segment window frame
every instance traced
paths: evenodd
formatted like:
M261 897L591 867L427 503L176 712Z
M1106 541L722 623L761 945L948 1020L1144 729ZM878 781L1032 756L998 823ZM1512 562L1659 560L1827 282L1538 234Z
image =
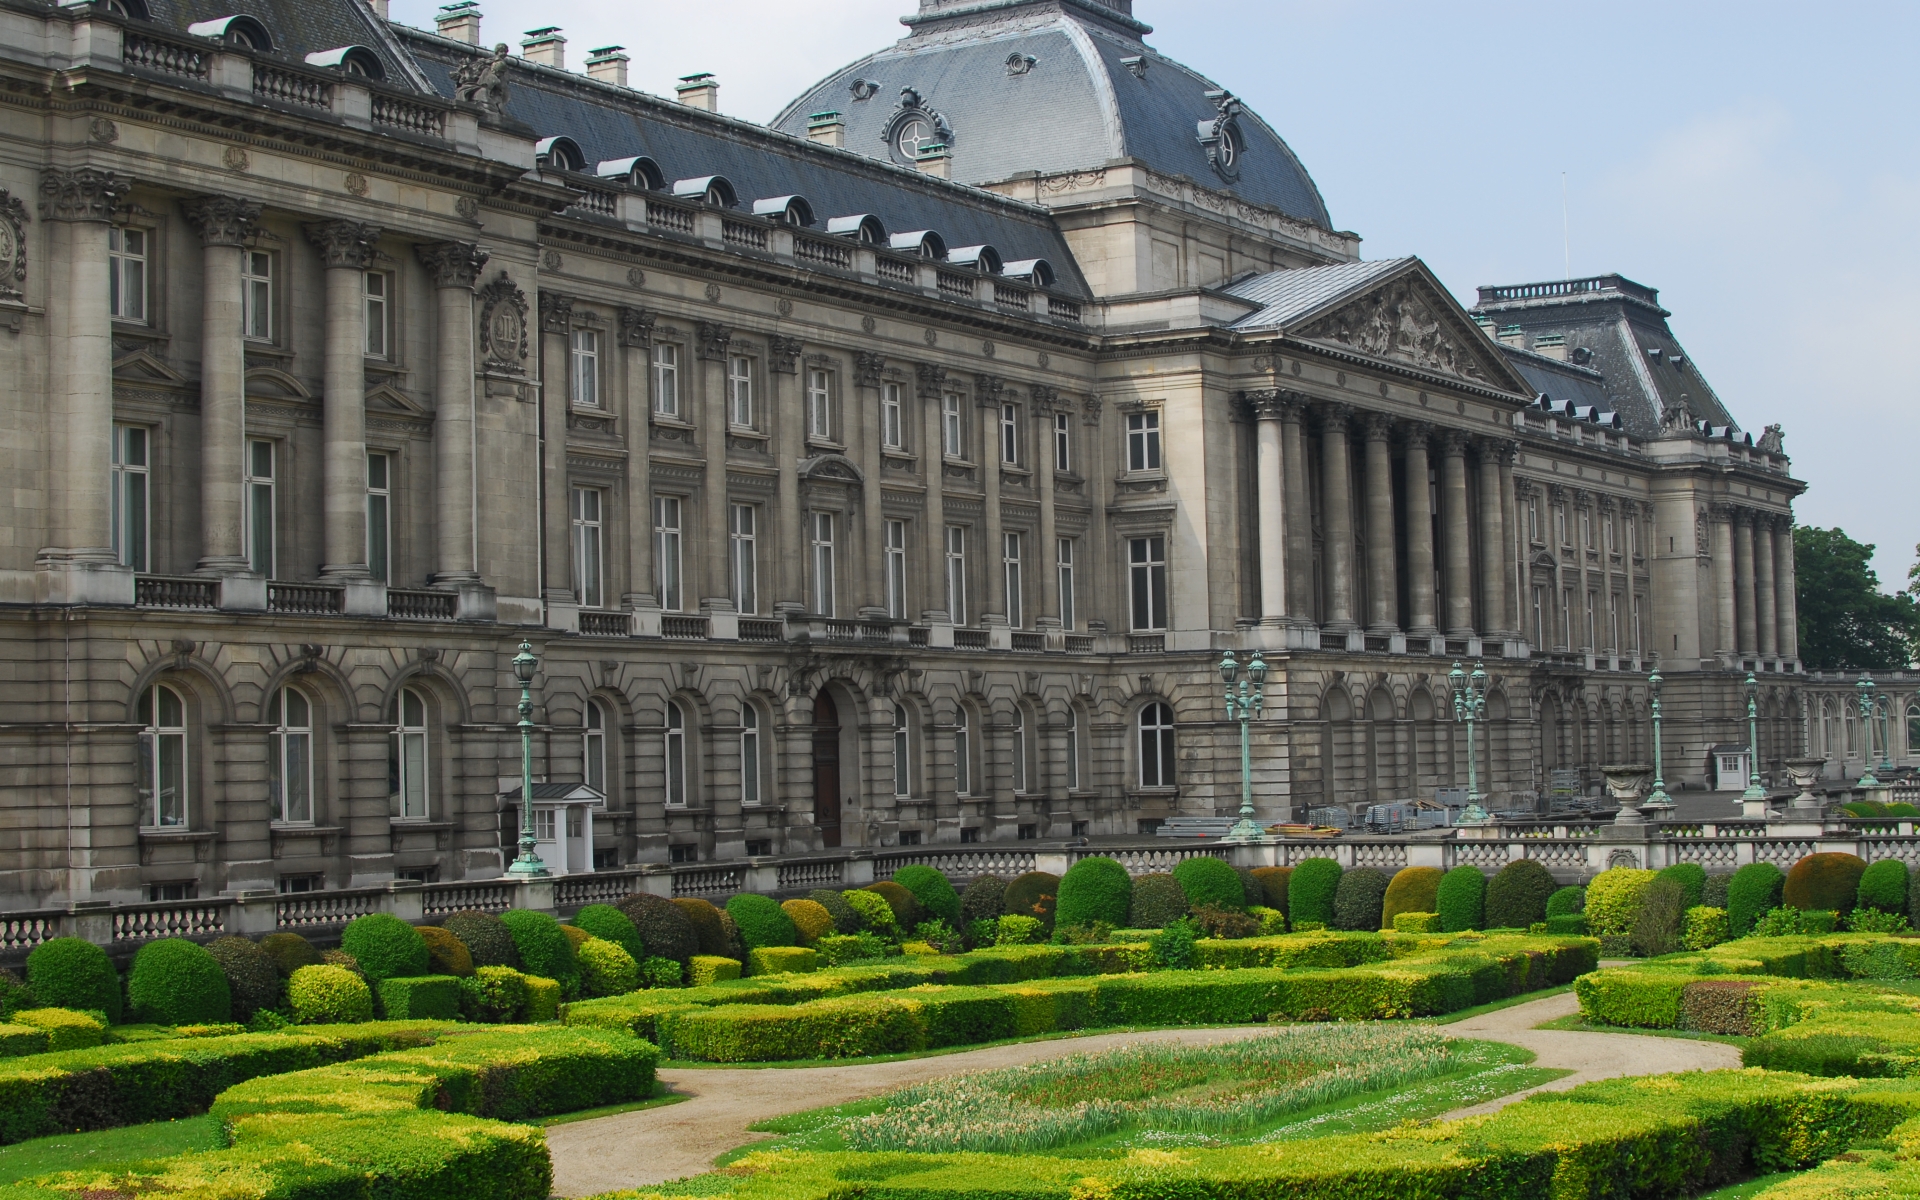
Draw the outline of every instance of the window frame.
M1023 706L1016 704L1013 711L1013 727L1011 732L1010 785L1015 796L1026 796L1029 792L1030 775L1028 758L1030 742L1027 713Z
M1019 532L1003 531L1002 561L1003 569L1003 599L1007 623L1010 628L1021 628L1024 623L1023 535Z
M806 415L808 436L810 440L837 444L834 404L834 372L825 368L814 367L807 370L806 383Z
M191 829L191 714L184 693L166 683L153 683L144 688L136 705L136 719L142 728L138 736L139 763L135 783L135 794L140 806L140 829L154 831ZM176 798L171 814L163 797L169 792ZM168 710L169 700L177 712L177 722Z
M250 571L270 579L277 578L278 465L279 461L278 443L271 439L250 437L245 440L244 476L244 543ZM260 467L262 450L265 454L266 471L262 475Z
M903 386L897 382L888 381L881 384L882 445L883 449L905 452L907 448L904 396Z
M657 494L653 497L654 557L653 555L655 601L663 612L676 613L684 611L684 575L682 553L685 523L683 497Z
M1066 786L1069 793L1081 790L1081 748L1079 712L1070 704L1066 710L1065 739Z
M568 331L569 380L569 402L576 407L598 410L603 410L600 334L597 329L577 325Z
M396 455L388 451L370 448L367 452L366 517L366 554L370 573L377 582L392 585L392 531L393 477ZM384 465L380 468L385 482L376 482L375 460Z
M751 430L755 428L755 402L752 357L741 354L731 354L727 356L725 384L726 416L729 428Z
M390 711L389 774L391 819L401 821L427 821L432 813L431 710L424 693L415 688L403 686L396 694ZM410 704L418 707L419 721L411 720ZM411 763L419 777L417 787L412 782ZM418 811L411 810L417 797Z
M276 341L275 287L278 277L278 255L272 251L243 248L241 261L242 333L245 341L272 344ZM259 269L264 263L264 273Z
M362 273L363 356L383 361L393 360L393 317L396 310L393 301L395 278L389 271L367 270Z
M965 436L964 407L961 397L956 392L942 395L941 405L942 427L942 452L944 457L961 462L969 461Z
M1163 632L1169 627L1168 613L1167 538L1165 534L1155 533L1127 538L1128 606L1131 631L1144 633Z
M685 808L689 806L689 793L687 769L687 722L684 707L677 700L670 700L667 705L663 736L663 773L664 805L669 808Z
M959 626L966 625L966 526L950 524L945 527L943 549L945 568L945 598L950 625Z
M603 799L609 797L607 747L607 712L599 700L588 698L582 713L582 780L585 785L599 792Z
M892 736L893 758L893 794L896 799L909 799L912 795L911 721L904 704L897 702L893 705L893 725Z
M1177 787L1177 727L1171 707L1163 701L1151 701L1140 708L1135 720L1138 753L1137 776L1140 789L1169 789Z
M729 540L729 581L736 612L742 615L758 615L758 593L757 546L758 510L756 505L730 501L728 518Z
M111 320L138 325L152 326L151 286L154 236L154 230L136 226L115 225L109 227L109 311ZM137 312L127 312L123 302L130 292L137 294ZM136 237L141 241L139 250L129 249L124 243L129 236ZM138 284L131 290L128 286L129 267Z
M883 568L888 614L891 619L904 621L907 617L907 522L903 519L885 519L883 527Z
M1054 469L1056 473L1071 474L1071 415L1063 411L1056 411L1054 415Z
M1001 460L1004 465L1016 466L1020 465L1019 406L1010 402L1004 402L1000 407L1000 450Z
M151 569L152 507L152 465L153 430L150 426L117 422L113 425L109 467L111 496L111 545L116 562L141 574ZM131 461L135 444L139 447L139 462ZM137 494L139 501L136 521L134 499ZM132 536L136 523L138 537Z
M954 794L958 797L972 797L973 768L970 720L965 705L956 708L953 727L954 749Z
M1057 537L1056 542L1056 570L1060 612L1059 617L1061 628L1065 633L1075 630L1077 619L1077 593L1075 577L1076 565L1076 539L1069 537Z
M837 589L836 562L836 525L834 512L812 511L808 517L810 584L810 597L815 615L832 619L836 614Z
M582 608L599 609L605 607L605 532L606 496L605 489L575 485L569 488L569 513L574 602Z
M672 342L660 342L651 347L651 358L653 391L650 407L654 415L677 421L683 419L679 390L680 345Z
M274 824L293 826L310 826L316 823L314 783L314 721L312 700L297 688L281 687L274 694L271 704L275 730L270 736L272 749L268 784L271 818ZM304 816L295 813L296 801L289 784L297 783L304 805ZM304 721L296 721L295 700L304 710ZM296 768L297 760L303 760L304 768Z
M741 725L739 737L739 762L741 785L741 802L743 806L758 806L764 803L762 788L763 759L760 732L760 714L752 702L744 702L741 709Z
M1134 474L1158 472L1164 470L1164 459L1160 409L1148 408L1126 414L1125 429L1128 472Z

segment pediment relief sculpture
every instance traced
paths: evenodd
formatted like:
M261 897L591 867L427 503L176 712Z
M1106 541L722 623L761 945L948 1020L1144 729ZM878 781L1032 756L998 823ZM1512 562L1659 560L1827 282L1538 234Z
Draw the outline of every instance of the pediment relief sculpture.
M1481 357L1455 336L1441 306L1425 294L1426 290L1410 279L1398 280L1293 332L1304 339L1333 343L1368 357L1401 361L1427 370L1481 382L1488 382L1488 373Z

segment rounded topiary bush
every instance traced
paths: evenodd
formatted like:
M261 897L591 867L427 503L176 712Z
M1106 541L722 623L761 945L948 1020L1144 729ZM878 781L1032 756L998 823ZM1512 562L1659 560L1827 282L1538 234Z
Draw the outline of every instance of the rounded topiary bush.
M1042 921L1043 928L1049 931L1053 928L1060 877L1048 872L1035 871L1020 875L1008 884L1003 897L1004 915L1031 916Z
M422 926L417 929L428 949L428 973L463 978L472 976L475 968L469 949L462 941L445 928L434 926Z
M1485 928L1527 928L1546 919L1546 902L1559 887L1550 872L1538 862L1529 859L1511 861L1500 870L1488 884L1484 902Z
M578 950L587 941L592 939L592 934L571 923L560 923L560 930L568 940L577 957Z
M726 957L737 959L744 963L746 948L742 940L739 928L732 915L724 909L719 909L719 917L726 940L727 948Z
M1799 860L1788 872L1783 886L1782 899L1786 906L1806 911L1833 911L1843 915L1852 909L1856 901L1859 882L1867 867L1864 860L1854 854L1825 852L1813 854Z
M1671 878L1681 885L1686 909L1703 905L1707 876L1705 869L1696 863L1675 863L1657 871L1656 878Z
M891 935L901 932L896 924L893 907L879 893L864 889L854 889L842 893L842 900L858 913L862 923L861 928L882 935Z
M778 902L766 896L741 892L727 901L727 912L733 919L745 950L795 946L800 942L799 932L794 923Z
M1376 931L1380 929L1384 897L1390 882L1389 875L1375 868L1361 867L1343 873L1336 887L1332 928L1349 931Z
M863 890L879 895L886 901L893 914L895 923L902 932L910 932L927 917L926 911L914 893L898 882L887 880L867 885Z
M975 877L969 882L961 897L961 914L964 922L969 923L978 920L993 920L1005 914L1004 899L1007 883L1005 879L993 874L984 874Z
M1484 902L1487 882L1485 875L1476 867L1463 865L1446 872L1436 889L1435 910L1440 919L1440 927L1443 932L1459 932L1485 928Z
M1656 873L1650 870L1622 867L1615 867L1601 872L1588 883L1585 913L1590 931L1596 936L1631 935L1645 891L1652 884Z
M728 957L728 940L724 924L720 921L720 911L707 900L696 898L677 898L670 902L685 914L691 926L697 945L697 955Z
M1334 902L1343 870L1336 860L1329 858L1310 858L1295 865L1288 886L1290 924L1296 927L1304 923L1316 923L1330 928L1334 918Z
M793 899L782 902L781 907L793 923L802 946L811 946L822 937L836 932L836 924L830 911L819 902L809 899Z
M320 952L320 965L333 965L342 967L365 981L365 975L358 962L352 955L342 950L335 948Z
M1184 890L1170 873L1151 873L1134 880L1127 923L1129 927L1143 929L1163 929L1185 917L1190 909Z
M512 933L496 915L475 911L464 911L450 914L441 921L442 926L467 946L474 968L489 966L520 967L520 959Z
M1904 915L1908 912L1909 872L1905 863L1898 859L1887 858L1872 862L1861 875L1856 894L1856 906L1882 912Z
M1241 880L1243 899L1245 907L1266 906L1265 887L1255 875L1253 868L1234 866L1234 870Z
M301 935L288 932L265 935L258 943L260 947L275 963L276 967L283 979L289 978L294 971L304 966L318 965L322 962L320 951Z
M359 917L348 924L342 934L341 947L356 958L369 981L375 983L388 978L418 977L428 972L429 954L424 940L411 924L392 915L376 913Z
M696 931L685 911L668 899L647 893L638 893L621 899L615 905L634 925L650 957L666 958L678 962L684 967L691 957L701 952Z
M1687 910L1685 885L1680 878L1656 876L1642 892L1629 935L1630 944L1636 953L1644 957L1655 957L1679 950L1685 914Z
M1390 881L1384 897L1379 929L1390 929L1394 928L1394 918L1401 913L1435 913L1438 888L1445 871L1436 867L1407 867L1396 872Z
M808 899L824 908L831 918L833 925L832 932L844 935L851 935L866 928L865 918L846 899L839 891L820 889L809 893Z
M590 937L577 948L576 956L581 978L581 995L588 997L598 997L623 995L639 988L640 966L624 947L614 942L596 937Z
M146 943L136 953L127 978L127 1006L134 1022L179 1025L225 1023L232 1019L232 992L218 961L203 947L186 939L168 938Z
M908 865L895 872L891 881L908 890L926 913L945 921L951 926L959 927L962 913L961 898L944 873L932 867L923 865Z
M111 1022L118 1023L122 1015L122 1000L119 976L102 948L81 938L59 937L44 942L30 952L26 965L27 982L38 1005L82 1011L105 1012Z
M1586 900L1586 888L1579 886L1560 887L1548 898L1546 909L1546 917L1579 915L1584 912Z
M573 924L593 936L619 945L637 963L644 960L648 953L643 939L631 920L617 908L604 904L591 904L582 907L574 917Z
M1223 860L1207 855L1197 855L1183 860L1175 866L1172 873L1185 893L1190 907L1197 908L1207 904L1231 910L1245 910L1245 888L1237 872Z
M1110 857L1092 856L1074 863L1061 879L1055 911L1056 922L1063 926L1081 925L1099 921L1115 927L1125 926L1131 909L1133 886L1131 877L1120 863Z
M1289 912L1288 892L1292 869L1288 867L1260 867L1253 869L1252 874L1261 883L1263 896L1261 903L1278 911L1284 916Z
M565 986L578 980L578 967L572 945L556 920L546 913L517 909L504 913L500 919L510 932L521 961L521 970L526 973L559 981Z
M1702 888L1700 906L1720 909L1724 911L1727 907L1729 889L1733 871L1707 872Z
M303 967L295 971L287 985L289 1006L296 1024L326 1024L369 1022L373 1015L373 999L371 990L361 978L343 967L323 964Z
M247 1022L258 1012L278 1008L281 999L282 980L273 959L256 944L243 937L232 936L216 939L207 946L207 951L219 965L228 982L234 1021Z
M1780 906L1785 876L1773 863L1757 862L1740 867L1734 874L1728 889L1727 907L1729 916L1730 936L1735 939L1747 936L1760 916Z

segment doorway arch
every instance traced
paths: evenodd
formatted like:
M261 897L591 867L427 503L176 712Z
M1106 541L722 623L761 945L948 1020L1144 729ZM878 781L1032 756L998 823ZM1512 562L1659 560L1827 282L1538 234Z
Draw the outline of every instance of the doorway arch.
M815 825L820 830L822 847L826 849L840 848L842 844L841 763L841 724L838 706L824 687L815 697L813 712L812 750L813 770L813 808Z

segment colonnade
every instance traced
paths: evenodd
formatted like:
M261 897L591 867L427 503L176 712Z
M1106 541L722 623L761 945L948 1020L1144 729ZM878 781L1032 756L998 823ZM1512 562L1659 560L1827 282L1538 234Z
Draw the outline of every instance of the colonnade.
M1719 597L1718 651L1744 658L1791 660L1798 657L1796 588L1791 516L1722 503L1711 510L1713 524L1711 545L1717 566L1716 583L1725 581Z

